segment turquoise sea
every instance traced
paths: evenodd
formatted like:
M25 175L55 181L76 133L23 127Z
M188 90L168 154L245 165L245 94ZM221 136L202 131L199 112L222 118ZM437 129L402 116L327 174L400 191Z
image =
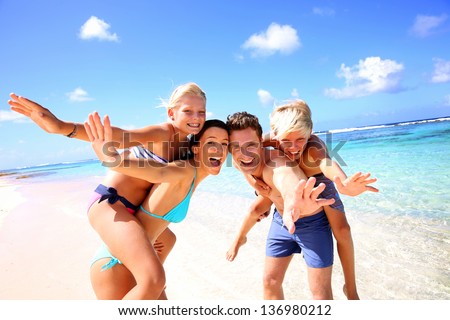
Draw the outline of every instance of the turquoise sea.
M358 197L343 197L354 240L357 264L357 278L359 289L367 298L384 299L450 299L450 118L441 118L360 128L350 128L318 133L327 144L332 154L348 175L358 171L369 172L379 180L375 185L380 193L366 193ZM106 171L95 159L81 162L53 164L0 171L1 179L9 184L33 183L43 181L57 181L104 175ZM209 177L198 187L198 191L220 195L227 194L252 199L253 193L238 171L233 168L230 157L217 177ZM240 223L243 212L235 212L236 225ZM335 264L338 271L340 265L336 254Z

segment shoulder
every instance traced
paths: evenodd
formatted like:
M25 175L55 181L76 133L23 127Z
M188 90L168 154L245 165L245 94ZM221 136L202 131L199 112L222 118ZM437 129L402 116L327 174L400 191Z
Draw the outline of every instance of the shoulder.
M328 157L327 147L326 146L325 142L315 135L311 135L310 139L309 139L304 151L303 156L304 160L306 158L307 160L312 161L320 160Z
M194 167L186 160L176 160L165 165L161 173L165 181L173 183L182 184L187 181L191 182L194 178L196 171Z
M264 160L265 164L265 169L274 171L273 170L276 168L285 167L294 167L298 166L298 163L289 159L290 158L286 157L282 151L277 149L266 149L264 154L265 158Z
M131 130L129 131L132 133L147 141L165 141L169 140L173 136L174 132L172 125L168 123L162 123L160 124L150 125L143 128Z

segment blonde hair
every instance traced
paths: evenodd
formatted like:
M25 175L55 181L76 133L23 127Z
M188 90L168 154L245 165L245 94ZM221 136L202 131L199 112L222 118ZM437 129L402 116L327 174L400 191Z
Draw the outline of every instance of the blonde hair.
M310 109L306 102L302 100L295 100L283 105L276 107L273 111L270 117L270 126L277 139L281 139L285 137L290 133L296 131L300 131L303 135L308 136L311 134L313 126Z
M179 106L179 102L182 97L186 95L189 95L201 97L205 102L206 105L206 96L205 92L195 83L191 82L189 83L183 84L178 86L172 93L170 97L168 102L162 101L161 101L163 106L164 105L167 109L171 109L175 108Z

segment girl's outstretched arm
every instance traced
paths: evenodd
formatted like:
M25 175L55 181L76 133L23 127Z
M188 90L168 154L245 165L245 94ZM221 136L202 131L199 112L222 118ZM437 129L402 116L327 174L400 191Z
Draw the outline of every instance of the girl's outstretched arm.
M86 141L90 141L85 129L82 123L70 122L63 121L57 117L49 110L36 102L11 92L11 100L7 100L12 110L29 118L47 133L64 135L68 137ZM170 134L170 128L169 131L166 123L161 125L152 125L139 129L129 130L125 130L118 127L112 127L112 140L119 143L118 148L126 148L142 144L147 147L153 142L168 141Z
M77 124L63 121L58 118L46 108L33 101L15 94L11 92L10 96L12 100L8 100L11 110L21 114L29 118L45 131L54 134L59 134L68 136L76 130L74 137L82 140L89 141L87 136L81 132L80 128Z

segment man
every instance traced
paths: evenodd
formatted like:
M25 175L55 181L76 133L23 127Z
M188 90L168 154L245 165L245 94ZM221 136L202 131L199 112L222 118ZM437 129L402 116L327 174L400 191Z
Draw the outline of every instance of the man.
M283 277L270 276L278 274L284 275L294 253L302 252L308 267L308 277L310 289L314 299L332 299L331 278L333 259L333 242L330 226L322 207L334 203L334 199L317 199L325 187L324 183L314 188L315 178L308 179L296 163L285 157L280 151L263 148L262 141L262 130L257 117L246 112L239 112L228 116L227 123L230 130L230 149L235 167L242 172L248 181L261 180L271 188L268 198L272 201L276 208L267 241L264 276L264 299L284 299L281 283L272 283L282 281Z

